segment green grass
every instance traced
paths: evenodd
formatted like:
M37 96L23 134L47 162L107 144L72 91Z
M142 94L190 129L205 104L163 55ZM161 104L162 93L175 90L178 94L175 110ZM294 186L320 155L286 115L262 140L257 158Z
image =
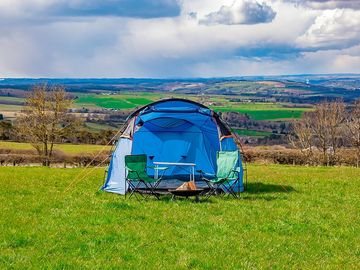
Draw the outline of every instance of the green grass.
M12 97L4 96L0 96L0 101L10 101L21 102L25 102L25 98Z
M151 199L139 203L136 199L125 200L122 196L96 192L102 181L104 169L97 169L87 175L83 181L75 182L82 169L70 169L7 167L0 168L0 269L360 269L360 197L360 170L353 168L335 168L250 165L249 170L249 191L243 194L240 200L221 198L212 199L208 202L195 203L190 199L171 201L166 197L159 201ZM72 183L72 188L67 192L63 191Z
M151 103L162 98L168 98L172 97L189 99L197 101L204 102L204 100L198 100L202 97L195 95L185 95L173 93L147 92L122 92L124 93L113 95L91 94L76 94L80 97L75 102L74 107L79 108L85 107L89 109L108 108L106 109L129 110ZM208 95L205 100L208 102L213 102L217 105L211 105L210 108L221 112L238 112L244 114L248 114L253 120L270 120L293 119L301 118L303 112L308 111L310 108L290 108L283 105L288 105L290 104L272 103L248 103L230 102L230 99L236 99L240 96ZM20 111L23 106L0 104L0 111ZM11 101L23 101L25 99L8 97L0 97L0 99Z
M0 113L6 111L21 111L23 108L23 106L17 105L1 104L0 105Z
M91 145L81 144L77 145L71 144L59 144L54 146L54 150L59 150L67 154L73 155L81 153L96 153L103 150L107 149L110 150L111 146L97 145ZM3 149L25 150L34 150L34 148L28 143L23 143L4 141L0 141L0 148Z
M305 111L309 111L309 108L292 108L286 107L282 104L268 103L242 103L244 104L239 103L225 102L223 106L212 106L210 107L216 111L227 112L232 111L240 113L249 115L251 119L258 120L268 120L291 119L296 119L300 118Z
M258 137L263 137L268 136L272 134L271 132L263 131L252 130L238 129L233 129L233 132L235 132L241 136L245 136Z
M253 120L270 120L289 119L300 118L303 112L308 111L310 108L293 108L285 107L286 104L270 103L246 103L230 102L229 99L236 98L236 96L231 96L211 95L204 99L208 102L213 102L219 105L211 105L210 108L222 112L238 112L244 114L248 114ZM171 95L163 93L154 93L138 92L136 93L126 92L122 94L112 95L105 95L83 94L76 101L76 106L93 107L99 107L112 109L125 110L133 109L140 106L143 106L164 97L171 97L184 98L202 102L198 96L192 95L181 95L177 94Z
M124 93L126 94L108 95L83 95L79 97L76 101L77 105L87 106L89 104L94 106L113 109L120 109L122 110L131 109L148 104L159 98L162 95L156 94L152 94L154 95L149 94L142 98L142 93L138 94Z

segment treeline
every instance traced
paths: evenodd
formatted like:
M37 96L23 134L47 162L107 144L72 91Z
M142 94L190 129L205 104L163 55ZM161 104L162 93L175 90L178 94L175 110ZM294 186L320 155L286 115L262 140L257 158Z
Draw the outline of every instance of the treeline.
M342 101L330 102L324 102L316 105L314 111L305 113L300 120L293 122L292 133L289 137L289 141L294 148L298 149L308 164L312 164L333 165L338 164L340 159L343 158L341 153L346 149L350 150L355 155L356 161L356 166L360 166L360 99L353 104L347 107Z
M82 123L75 128L69 129L65 129L60 136L56 138L55 143L61 143L84 144L96 144L100 145L105 144L111 140L114 136L118 130L107 130L91 131L87 129L85 125ZM17 132L16 122L15 125L9 121L0 121L0 140L8 141L21 142L26 142L25 138Z
M68 167L84 167L89 165L94 166L101 165L103 166L108 165L110 152L105 150L99 153L91 153L87 152L70 155L58 150L54 150L51 157L51 164L56 164L57 166ZM36 151L32 150L5 149L4 149L0 149L0 166L15 166L34 165L43 164L43 162L46 157L39 155ZM46 165L50 167L50 163Z
M264 146L250 147L248 146L244 148L243 157L244 161L250 163L273 164L296 165L310 165L314 166L323 165L323 158L321 152L317 151L313 152L312 160L309 160L307 156L302 154L298 149L293 149L287 148L283 146L270 146L262 147ZM357 158L356 153L354 149L348 148L341 148L337 153L337 158L333 161L332 165L337 166L357 166Z
M320 152L315 152L313 157L310 162L298 149L290 149L283 146L265 146L250 147L248 146L244 148L243 155L243 160L249 163L272 164L305 165L322 165L322 156ZM109 160L110 151L106 150L101 153L87 152L79 153L70 155L58 150L55 150L52 156L51 162L52 166L71 167L84 167L89 165L94 166L100 165L104 166L108 165L110 158ZM0 166L22 166L42 164L44 157L39 156L35 150L0 149ZM357 166L357 158L354 149L348 148L342 148L338 151L336 161L334 161L333 165L342 166Z

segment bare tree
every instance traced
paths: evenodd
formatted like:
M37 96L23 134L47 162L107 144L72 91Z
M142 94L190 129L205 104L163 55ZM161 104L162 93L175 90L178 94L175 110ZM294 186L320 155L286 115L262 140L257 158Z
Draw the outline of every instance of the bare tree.
M312 130L312 114L310 113L304 113L303 117L299 120L293 122L292 125L292 133L289 137L290 144L294 147L300 150L300 151L306 158L309 162L312 158L313 154L314 140L314 136Z
M334 163L337 155L338 149L341 145L343 141L343 130L342 126L345 119L345 106L343 102L338 101L336 102L327 102L321 103L315 106L315 110L313 112L305 113L303 118L293 123L293 136L290 136L290 143L295 147L301 150L301 151L310 161L313 156L313 147L321 151L323 165L330 165L330 163Z
M54 86L50 87L45 84L35 86L27 97L25 111L24 109L23 114L19 117L16 124L16 128L18 135L31 143L37 151L42 160L43 166L50 166L53 152L54 143L58 142L65 129L69 127L73 123L74 119L68 112L68 110L72 104L72 101L65 91L63 86Z
M346 131L347 137L352 146L356 149L357 165L358 168L360 165L360 99L355 102L355 103L353 107L349 113L347 118L346 121Z
M345 105L342 101L338 101L334 102L328 103L328 112L329 110L328 121L329 121L328 130L330 137L330 145L331 153L330 157L332 158L336 158L338 150L343 144L344 131L343 126L344 123L346 118ZM332 162L335 160L331 160Z

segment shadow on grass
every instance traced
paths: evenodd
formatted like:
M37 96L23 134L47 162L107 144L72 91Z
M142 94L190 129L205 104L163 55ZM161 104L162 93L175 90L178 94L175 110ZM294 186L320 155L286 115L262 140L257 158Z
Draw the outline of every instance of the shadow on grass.
M172 195L164 195L160 197L160 201L166 202L169 203L184 202L188 202L197 204L208 203L214 203L210 200L208 198L207 200L205 196L201 195L197 201L195 198L196 197L185 197L177 196L173 198Z
M292 186L276 184L266 184L259 182L252 182L254 183L249 183L247 184L247 188L245 192L251 194L271 193L277 193L282 192L286 193L288 192L292 192L296 191Z
M268 201L283 200L287 200L287 198L283 196L269 195L265 195L258 193L259 195L251 196L248 194L241 197L242 200L251 201Z

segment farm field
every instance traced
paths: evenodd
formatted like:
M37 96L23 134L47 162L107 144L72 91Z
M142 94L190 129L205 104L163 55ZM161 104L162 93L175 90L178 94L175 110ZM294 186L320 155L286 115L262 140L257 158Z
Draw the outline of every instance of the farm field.
M69 169L14 167L0 167L0 269L169 269L284 269L342 269L360 269L360 198L360 169L343 167L338 168L250 165L248 189L239 200L228 198L213 198L207 202L196 203L189 199L170 201L169 197L164 197L159 201L152 199L140 202L133 198L126 200L121 196L96 191L102 184L104 169L100 168L90 171L85 180L74 183L83 169Z
M208 96L181 95L177 94L172 95L157 93L123 93L125 94L111 95L91 95L87 94L82 96L76 100L77 106L81 106L86 107L86 105L111 109L126 110L133 109L137 107L142 106L165 97L174 97L191 99L203 103L216 111L225 112L231 111L249 115L253 120L268 120L291 119L300 118L303 112L308 111L310 108L288 108L288 104L272 103L248 103L230 102L228 97L214 95Z
M272 134L271 132L263 131L252 130L240 129L234 129L232 130L241 136L245 136L258 137L263 137L268 136Z
M131 93L127 92L129 93L110 95L104 95L84 94L80 95L76 102L77 106L82 106L86 107L89 105L95 107L111 109L116 109L120 110L133 109L139 106L142 106L152 102L166 96L165 94L153 93L147 92L135 93Z
M59 150L65 153L65 154L74 155L81 153L96 153L103 150L110 150L112 146L97 145L93 145L81 144L77 145L73 144L57 144L55 145L54 146L54 150ZM0 141L0 148L3 149L25 150L34 150L34 148L28 143L11 142L7 141Z
M249 117L255 120L274 120L295 119L300 118L303 112L310 110L309 108L303 107L292 108L288 106L290 104L274 103L248 103L232 102L231 99L237 97L218 95L208 95L204 96L194 95L187 95L174 93L146 92L122 92L124 93L111 95L109 94L77 94L78 98L75 100L74 107L77 108L100 109L131 110L163 98L169 98L173 97L180 98L184 98L194 100L204 104L217 111L224 112L229 112L231 111L249 115ZM23 106L7 104L1 104L0 105L0 113L3 113L7 117L14 117L14 113L19 112ZM24 98L0 97L0 103L1 103L1 100L8 102L24 102Z
M291 119L297 119L301 117L303 113L310 110L309 108L292 108L286 107L282 104L278 103L235 103L229 102L222 106L209 106L216 111L227 112L231 111L249 115L251 119L258 120L270 120Z

